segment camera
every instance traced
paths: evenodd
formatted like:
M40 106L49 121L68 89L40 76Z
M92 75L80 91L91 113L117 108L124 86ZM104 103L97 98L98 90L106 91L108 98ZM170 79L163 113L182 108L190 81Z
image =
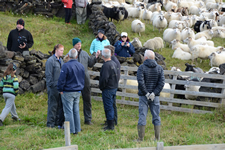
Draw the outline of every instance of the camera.
M27 44L27 38L24 36L18 36L18 41L19 45L25 46L24 45L24 43Z

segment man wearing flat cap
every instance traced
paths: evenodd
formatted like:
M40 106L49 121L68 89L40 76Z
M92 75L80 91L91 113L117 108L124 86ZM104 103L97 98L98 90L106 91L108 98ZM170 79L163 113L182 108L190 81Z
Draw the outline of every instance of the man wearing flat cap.
M33 38L30 32L24 28L25 24L25 23L23 19L19 19L16 23L17 24L16 29L10 31L8 38L7 45L7 49L10 51L20 52L22 53L24 51L29 51L29 47L30 48L33 46L34 42L33 43Z
M77 37L72 40L73 46L78 52L78 56L77 60L84 66L85 72L85 82L84 89L81 91L83 100L83 106L84 120L85 118L84 123L88 125L92 125L93 123L91 121L92 117L92 113L91 111L92 107L91 102L91 96L90 81L90 77L88 71L88 67L93 67L95 64L99 55L100 55L100 51L97 51L96 56L89 56L87 52L81 49L81 40Z

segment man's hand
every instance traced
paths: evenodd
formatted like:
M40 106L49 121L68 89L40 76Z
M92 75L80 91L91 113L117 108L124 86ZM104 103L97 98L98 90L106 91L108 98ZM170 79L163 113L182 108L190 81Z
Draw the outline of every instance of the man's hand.
M149 92L145 95L148 100L149 100L150 96L150 93Z
M152 92L149 97L151 100L152 102L155 98L155 94Z
M61 95L63 95L63 92L60 92Z
M96 58L98 58L101 53L101 51L99 49L96 54Z
M23 46L20 44L19 48L23 49L27 46L25 45L27 44L23 43L24 45Z

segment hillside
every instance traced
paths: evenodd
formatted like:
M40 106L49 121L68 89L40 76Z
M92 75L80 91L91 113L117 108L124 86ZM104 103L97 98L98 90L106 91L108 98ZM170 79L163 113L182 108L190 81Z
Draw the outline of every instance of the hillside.
M77 25L74 19L72 21L72 25L67 25L64 23L64 19L56 18L46 18L42 16L36 16L32 15L24 16L20 16L4 13L0 13L1 20L0 21L0 40L6 47L7 39L8 35L10 31L16 27L16 22L19 18L23 18L25 21L25 28L31 32L33 36L34 40L34 44L32 48L36 50L39 50L45 53L52 50L54 46L59 43L63 44L65 46L65 50L64 55L72 48L72 38L79 37L82 41L82 46L83 50L89 52L89 50L91 43L94 38L92 31L88 26L88 21L83 25ZM149 39L158 36L162 37L163 32L159 33L158 30L153 31L153 26L146 22L146 30L140 38L137 33L133 33L131 29L131 23L134 19L128 19L124 21L116 23L117 21L113 22L116 26L118 32L127 32L131 40L136 37L138 37L142 43L142 44ZM191 61L184 61L177 59L172 58L173 51L168 45L161 51L156 51L161 54L166 58L165 62L168 69L172 66L180 67L184 72L186 62L191 63ZM197 62L198 63L194 63L196 66L201 68L206 72L210 67L209 63L209 59L203 60L201 64L199 58ZM215 46L225 46L224 39L218 38L211 39L215 42Z

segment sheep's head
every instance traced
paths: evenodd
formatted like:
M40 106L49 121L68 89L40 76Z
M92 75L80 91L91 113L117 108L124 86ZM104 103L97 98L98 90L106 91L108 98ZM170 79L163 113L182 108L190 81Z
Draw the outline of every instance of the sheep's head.
M216 52L212 52L214 53L211 53L208 57L210 60L216 56Z

